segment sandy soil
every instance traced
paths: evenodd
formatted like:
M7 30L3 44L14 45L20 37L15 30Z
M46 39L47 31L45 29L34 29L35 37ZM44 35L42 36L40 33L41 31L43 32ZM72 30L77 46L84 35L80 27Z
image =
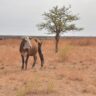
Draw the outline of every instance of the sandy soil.
M55 49L54 45L55 41L53 40L43 40L43 45L42 47L45 60L44 68L41 69L40 66L40 62L39 57L36 66L32 69L31 67L33 62L33 58L31 57L29 58L28 69L23 71L21 69L21 59L19 51L19 47L21 40L15 39L9 39L7 40L1 40L0 43L0 96L96 96L96 44L95 46L96 39L94 39L90 41L85 39L82 42L82 38L81 40L61 40L59 44L59 52L56 54L54 50ZM94 43L94 44L92 43L93 41Z

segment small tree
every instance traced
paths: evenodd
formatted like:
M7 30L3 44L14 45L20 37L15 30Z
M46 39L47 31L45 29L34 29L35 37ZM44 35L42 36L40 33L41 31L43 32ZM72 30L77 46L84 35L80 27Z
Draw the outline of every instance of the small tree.
M48 13L45 12L43 15L44 15L44 22L43 22L40 24L38 24L38 27L40 30L45 29L49 31L47 32L55 33L56 47L55 45L56 50L54 51L58 52L58 45L60 37L60 33L73 30L82 30L82 28L77 28L73 22L74 21L79 20L79 19L75 14L74 16L70 10L71 6L67 7L63 6L62 8L58 8L58 6L53 7L51 10L50 9Z

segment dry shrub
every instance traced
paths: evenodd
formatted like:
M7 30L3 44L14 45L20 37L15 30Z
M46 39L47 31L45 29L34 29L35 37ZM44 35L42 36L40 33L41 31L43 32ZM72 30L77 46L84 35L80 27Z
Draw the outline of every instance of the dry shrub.
M32 96L37 95L35 96L39 95L37 96L41 95L39 96L50 94L55 92L55 91L54 87L55 88L54 84L55 83L49 80L47 83L48 84L44 84L40 83L39 78L37 77L33 80L35 81L26 82L26 85L24 85L17 91L16 96Z
M67 45L59 51L59 60L62 62L67 61L70 55L73 48L73 46L71 45Z

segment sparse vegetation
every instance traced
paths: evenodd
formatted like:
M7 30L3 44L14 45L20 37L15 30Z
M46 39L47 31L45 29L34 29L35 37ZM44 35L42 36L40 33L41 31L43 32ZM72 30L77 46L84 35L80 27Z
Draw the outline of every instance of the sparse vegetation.
M54 83L53 81L49 81L47 85L47 93L53 93L55 91L54 86L55 88Z
M73 38L61 39L59 49L60 47L58 54L55 54L54 51L54 39L50 39L45 40L44 43L43 43L45 62L44 68L40 69L40 61L38 59L37 63L39 66L37 66L33 69L31 69L32 63L33 58L30 58L27 71L21 71L21 60L20 55L18 49L19 44L20 40L16 39L1 40L0 43L1 44L0 49L0 75L0 96L62 96L63 93L66 96L80 96L78 95L82 96L86 95L87 96L91 96L96 95L96 69L96 43L96 38L84 38L86 39L80 38ZM87 45L80 46L79 44L82 40L83 39L85 43L88 39L90 42L90 44L86 46ZM56 60L61 60L61 62L59 61ZM4 68L4 69L2 68L3 66ZM71 44L69 43L72 42ZM62 59L65 58L67 59Z
M32 95L33 96L35 94L41 95L54 93L55 91L54 84L55 83L49 80L47 84L45 85L40 83L39 79L37 78L35 78L34 81L28 82L27 81L26 85L22 85L24 86L20 88L17 92L16 96L25 96L29 95L27 96Z
M63 62L67 60L68 60L68 58L70 55L70 53L74 47L71 45L66 45L65 47L60 50L59 55L59 60Z

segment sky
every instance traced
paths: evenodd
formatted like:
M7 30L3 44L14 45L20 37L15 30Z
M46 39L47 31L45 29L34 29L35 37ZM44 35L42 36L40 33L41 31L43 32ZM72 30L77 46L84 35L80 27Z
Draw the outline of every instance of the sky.
M61 35L68 36L96 36L96 17L96 10L95 12L96 6L96 0L0 0L0 35L24 35L41 36L45 36L49 35L47 31L45 30L41 30L43 31L38 30L38 29L36 25L41 23L43 19L42 13L47 12L55 6L58 5L59 7L66 6L66 7L70 5L72 6L71 10L73 13L74 14L79 14L80 20L76 21L77 26L79 27L83 27L85 29L83 30L78 32L74 31L68 32Z

